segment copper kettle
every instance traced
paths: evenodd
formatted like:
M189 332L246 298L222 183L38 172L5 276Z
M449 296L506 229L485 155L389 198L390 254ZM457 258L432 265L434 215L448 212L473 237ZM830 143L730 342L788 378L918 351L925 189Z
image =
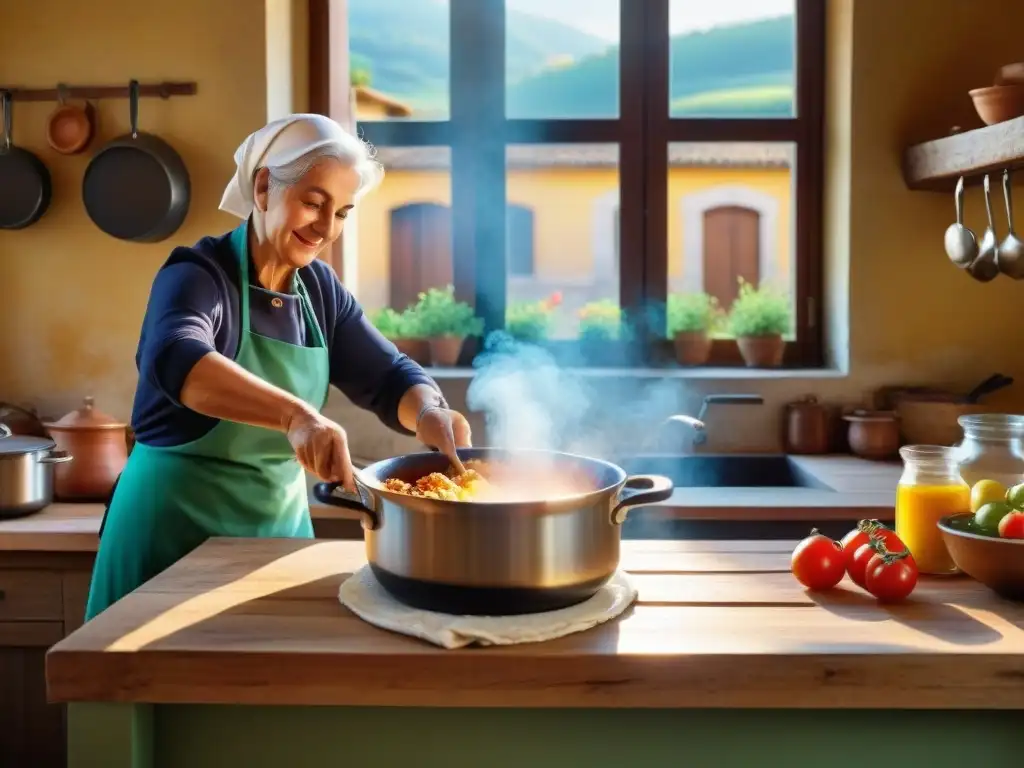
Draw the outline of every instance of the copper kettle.
M108 498L117 479L124 467L128 457L127 425L95 408L94 398L85 396L82 407L53 422L47 422L45 426L58 448L74 456L74 461L55 466L54 490L56 499L70 501L102 501Z

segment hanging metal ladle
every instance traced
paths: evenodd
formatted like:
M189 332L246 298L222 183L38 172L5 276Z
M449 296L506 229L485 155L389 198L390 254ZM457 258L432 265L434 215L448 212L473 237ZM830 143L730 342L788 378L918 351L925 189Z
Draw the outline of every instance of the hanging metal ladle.
M1024 280L1024 244L1014 231L1011 190L1011 171L1007 168L1002 174L1003 192L1009 230L1007 235L1000 244L998 250L998 264L1002 273L1016 280Z
M967 269L973 278L981 282L988 282L996 278L1000 272L999 261L999 250L992 212L990 194L990 182L989 175L985 174L983 183L988 224L980 242L978 256Z
M946 253L955 266L965 269L971 265L977 257L979 252L977 240L973 231L963 225L963 216L964 178L960 177L956 185L955 198L956 222L948 227L945 233L944 241Z

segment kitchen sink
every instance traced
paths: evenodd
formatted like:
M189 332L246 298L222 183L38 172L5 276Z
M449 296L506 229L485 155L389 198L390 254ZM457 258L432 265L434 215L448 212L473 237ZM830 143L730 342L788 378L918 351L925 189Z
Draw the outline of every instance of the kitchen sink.
M800 468L785 454L735 454L719 455L703 454L689 455L667 454L652 454L631 456L619 459L618 463L630 474L655 474L669 477L676 487L693 488L727 488L758 487L832 489Z

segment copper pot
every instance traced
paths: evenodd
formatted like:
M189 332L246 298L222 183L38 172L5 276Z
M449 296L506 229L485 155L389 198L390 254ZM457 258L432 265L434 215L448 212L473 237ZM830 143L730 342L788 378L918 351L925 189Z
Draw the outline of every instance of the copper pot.
M71 155L83 152L92 139L95 131L95 110L89 102L83 107L65 103L66 88L61 84L58 88L59 94L59 104L48 118L46 129L46 137L51 148L62 154Z
M827 454L830 447L830 413L828 407L822 404L811 394L803 399L786 405L784 411L784 443L786 453L806 455Z
M850 448L853 454L866 459L883 460L895 457L900 447L900 433L898 417L893 411L876 411L856 410L851 413L844 414L843 418L848 424L848 439Z
M127 425L96 409L93 397L86 397L81 408L73 411L57 421L45 424L58 449L66 451L76 458L73 462L55 466L54 488L56 499L71 501L101 501L107 499L127 460Z

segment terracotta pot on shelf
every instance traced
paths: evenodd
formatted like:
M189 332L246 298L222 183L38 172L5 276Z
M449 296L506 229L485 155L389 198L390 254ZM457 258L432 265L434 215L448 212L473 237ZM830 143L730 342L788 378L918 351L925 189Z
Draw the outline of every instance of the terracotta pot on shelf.
M421 338L404 338L402 339L390 339L400 352L422 366L429 366L431 362L431 352L429 340Z
M808 455L828 454L832 443L830 431L830 409L818 401L815 396L809 395L800 400L789 403L784 407L783 434L784 449L787 454Z
M712 340L705 331L679 332L673 338L673 342L677 361L683 366L701 366L708 362L712 346Z
M976 111L983 122L987 125L991 125L1013 119L1024 115L1024 84L1016 83L1012 83L973 89L969 93Z
M856 410L843 415L843 419L848 423L848 441L852 454L863 458L875 460L884 460L894 458L898 453L900 446L900 433L898 415L891 411L878 411Z
M458 336L442 336L429 338L430 356L434 365L448 367L452 367L457 365L464 341L464 337Z
M737 338L737 345L747 367L774 368L780 367L783 361L785 346L784 340L780 334L759 336L741 336Z
M54 487L56 499L68 501L102 501L107 499L127 460L127 425L96 409L93 397L85 397L82 407L45 426L58 448L72 455L75 459L69 463L55 465Z

